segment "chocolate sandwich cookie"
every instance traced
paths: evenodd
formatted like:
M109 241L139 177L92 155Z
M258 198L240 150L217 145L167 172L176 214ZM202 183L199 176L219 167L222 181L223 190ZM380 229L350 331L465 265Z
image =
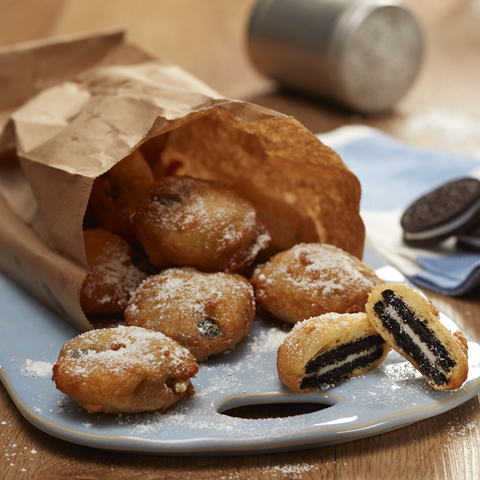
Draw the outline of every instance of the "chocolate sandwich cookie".
M453 235L464 232L480 221L480 181L473 178L462 178L443 185L414 202L404 213L401 220L401 225L403 229L403 238L405 243L412 246L427 247L440 242Z
M457 236L457 247L460 248L475 252L480 252L480 225L476 225L474 228L458 235Z
M434 389L441 390L456 390L467 380L468 372L467 341L461 332L452 333L439 321L439 311L418 292L403 284L388 283L378 287L371 292L366 307L368 318L378 332L393 348L407 359L425 378Z
M277 368L280 381L292 390L299 393L309 393L317 388L324 388L340 381L359 376L375 369L381 364L389 352L391 348L371 325L365 313L345 314L329 313L297 323L279 348L277 355Z

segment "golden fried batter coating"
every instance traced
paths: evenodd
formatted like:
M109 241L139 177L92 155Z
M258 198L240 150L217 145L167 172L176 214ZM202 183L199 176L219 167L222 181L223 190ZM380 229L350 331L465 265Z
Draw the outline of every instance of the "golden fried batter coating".
M437 390L455 390L461 387L468 377L468 344L466 339L460 331L452 333L442 324L438 310L417 291L404 284L396 283L386 283L376 288L370 293L366 308L367 315L373 326L384 339L398 352L402 355L423 375L430 386Z
M122 160L94 181L89 201L89 206L98 217L102 227L127 239L135 236L131 222L134 211L141 197L154 180L154 175L149 165L139 150L134 150L131 154Z
M90 270L82 285L80 293L80 304L85 314L90 315L99 314L104 315L117 314L123 312L127 305L130 298L130 294L145 278L146 274L138 269L132 262L134 252L130 245L123 238L103 229L94 229L92 230L84 230L84 238L87 261Z
M214 273L204 273L190 267L182 267L168 269L145 280L135 293L133 298L124 315L127 324L159 331L172 338L188 349L199 362L209 356L229 351L249 333L255 313L255 308L253 288L246 279L239 275L220 272Z
M136 235L146 252L152 264L161 269L171 266L191 266L206 272L222 271L231 272L252 263L260 250L267 247L270 237L264 224L259 219L253 206L241 197L232 189L220 183L183 176L173 176L157 180L151 187L137 209L135 215L134 223Z
M364 311L369 292L382 282L372 269L353 256L334 246L314 243L307 244L302 243L274 256L264 265L257 267L251 280L254 287L257 301L261 307L279 319L291 324L329 312L350 313Z
M121 326L117 328L95 330L82 334L67 342L61 350L57 361L53 367L53 377L56 387L91 413L99 412L116 413L133 413L167 409L183 398L194 395L194 388L190 380L198 371L198 365L191 354L176 342L160 333L146 330L141 328Z
M279 348L277 355L277 368L280 380L293 391L300 393L309 393L317 388L331 385L343 380L358 376L374 370L381 364L388 354L391 348L372 326L365 313L345 314L330 313L318 317L314 317L296 324Z

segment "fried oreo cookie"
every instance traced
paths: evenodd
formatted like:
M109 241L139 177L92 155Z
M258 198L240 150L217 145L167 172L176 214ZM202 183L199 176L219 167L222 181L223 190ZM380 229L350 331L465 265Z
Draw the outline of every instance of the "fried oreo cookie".
M174 339L189 350L199 362L210 356L230 351L239 342L244 339L250 330L255 313L254 291L247 280L239 275L220 272L212 273L205 273L189 267L167 269L157 275L151 276L137 289L130 304L124 313L126 324L158 331Z
M194 388L190 380L198 371L198 365L189 351L173 340L160 333L146 330L142 328L120 326L116 328L93 330L80 335L65 343L53 368L53 377L56 387L91 413L101 412L112 413L137 413L158 410L166 410L179 401L194 394Z
M89 201L89 209L96 214L102 227L116 234L128 239L134 237L132 221L134 211L142 195L154 181L154 177L149 165L139 150L134 150L133 152L115 165L107 172L94 180Z
M135 252L125 239L106 230L101 228L97 229L84 230L84 240L87 263L90 269L82 285L80 293L80 303L85 314L90 315L112 315L122 313L127 306L130 299L130 295L146 277L145 273L138 268L134 263Z
M318 388L324 388L344 380L364 374L374 370L381 364L388 354L391 348L371 325L365 313L345 314L330 313L318 317L314 317L296 324L279 348L277 355L277 368L280 381L292 390L298 393L309 393Z
M418 292L403 284L388 283L380 286L371 292L366 308L368 318L377 331L391 346L408 360L425 378L430 386L437 390L456 390L466 381L468 374L468 347L466 339L461 332L452 333L439 321L439 311Z
M454 235L464 232L480 222L480 181L473 178L462 178L443 185L415 201L404 213L401 219L401 225L403 229L403 239L406 244L417 247L426 247L434 245Z
M293 324L309 318L331 312L342 313L355 313L365 311L364 307L370 291L383 282L371 268L352 255L335 246L315 243L302 243L272 257L268 262L256 268L250 281L254 287L257 302L263 309L284 322Z
M157 180L150 188L139 204L135 214L134 224L137 237L153 265L161 269L173 266L190 266L206 272L213 272L217 271L232 272L252 263L260 251L268 246L271 238L264 223L260 220L255 209L251 203L245 200L233 189L223 183L184 176L172 176Z

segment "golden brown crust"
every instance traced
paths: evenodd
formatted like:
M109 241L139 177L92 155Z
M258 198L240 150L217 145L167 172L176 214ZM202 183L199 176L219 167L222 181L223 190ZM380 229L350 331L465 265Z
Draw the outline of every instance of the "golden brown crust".
M198 365L191 354L176 342L160 333L134 327L121 327L96 330L82 334L67 342L61 350L57 361L53 367L53 378L57 388L90 412L125 413L133 413L167 409L183 398L193 395L194 389L189 379L198 372Z
M134 251L123 238L103 229L94 229L92 230L84 230L84 238L87 260L90 270L82 285L80 293L80 303L85 314L90 315L108 315L122 313L126 307L130 298L130 294L143 280L147 276L133 264Z
M93 183L88 207L99 217L101 227L125 238L130 238L134 237L132 222L133 213L140 199L154 180L154 175L149 165L139 150L134 150L131 154L119 162L107 172L96 179Z
M453 334L440 322L438 310L417 291L404 284L386 283L373 290L370 294L366 309L370 321L375 328L392 347L407 359L414 367L420 371L430 385L436 390L456 390L466 381L468 374L468 346L465 337L459 331ZM425 333L415 333L415 328L402 322L398 313L384 297L384 292L392 292L403 301L418 320L416 321ZM402 326L402 335L395 334L391 327L381 319L378 306L386 305L388 315L392 317L391 323ZM433 350L428 348L423 338L432 337L437 339L446 352L439 352L438 346ZM447 355L453 359L454 366L445 367L441 364ZM405 341L414 344L413 348L421 353L414 355L411 347L405 348ZM445 381L435 380L431 376L436 374L444 375Z
M311 393L316 387L301 387L306 375L306 367L309 362L319 355L343 345L371 336L379 337L376 331L369 322L365 313L347 314L330 313L309 319L296 324L279 348L277 356L277 368L280 380L292 390L298 393ZM373 370L379 366L386 357L391 347L387 344L382 344L383 352L382 356L365 367L357 368L339 379L358 376Z
M244 339L250 330L255 313L255 306L253 289L246 279L237 274L217 273L203 273L189 267L167 269L159 274L148 278L136 291L131 303L125 312L125 320L128 325L134 325L161 332L177 341L191 352L198 361L204 360L209 356L232 350L237 343Z
M259 219L253 206L232 189L218 182L209 181L182 176L173 176L157 180L151 187L140 203L135 214L134 224L137 237L153 264L159 268L166 268L173 265L182 265L191 266L206 272L221 271L230 272L252 263L260 250L268 246L270 238L265 226Z
M382 282L373 270L355 257L331 245L310 243L297 245L272 257L270 261L256 269L251 279L259 305L276 317L290 324L330 312L345 313L363 312L370 290Z

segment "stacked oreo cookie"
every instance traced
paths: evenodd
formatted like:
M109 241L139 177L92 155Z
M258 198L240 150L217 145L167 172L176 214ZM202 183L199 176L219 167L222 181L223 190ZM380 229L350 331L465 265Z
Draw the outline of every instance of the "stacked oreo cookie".
M457 245L461 248L480 251L480 181L469 177L459 179L445 184L421 197L408 207L402 216L401 223L403 230L403 239L406 244L416 247L429 247L437 244L453 236L457 237Z

